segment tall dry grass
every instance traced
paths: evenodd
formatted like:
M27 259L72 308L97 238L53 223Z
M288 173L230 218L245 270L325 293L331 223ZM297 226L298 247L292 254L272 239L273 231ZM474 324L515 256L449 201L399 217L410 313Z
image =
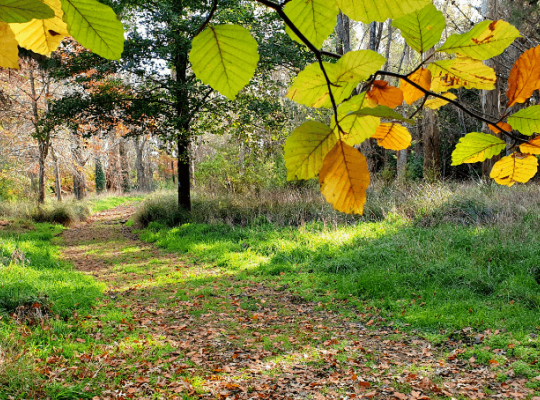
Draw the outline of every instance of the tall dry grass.
M157 192L150 196L142 203L137 215L137 220L144 226L157 222L169 226L174 226L185 222L208 223L222 223L245 226L251 224L269 223L296 226L315 221L333 225L353 224L359 221L380 221L392 214L406 218L421 226L431 226L448 222L467 225L493 223L498 222L509 223L522 219L525 214L531 212L536 213L540 212L540 187L536 185L522 185L510 188L489 184L460 183L450 182L395 184L387 185L376 182L368 191L364 216L350 215L337 212L324 199L316 188L285 188L256 191L241 194L229 193L217 193L204 189L199 189L194 193L192 214L187 214L176 207L176 194L172 192Z

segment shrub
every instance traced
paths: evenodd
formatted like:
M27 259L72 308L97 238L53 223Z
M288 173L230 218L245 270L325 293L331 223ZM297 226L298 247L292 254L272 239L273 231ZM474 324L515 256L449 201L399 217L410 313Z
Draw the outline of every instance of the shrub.
M30 214L31 219L36 222L47 223L54 223L61 224L66 226L86 219L91 213L91 209L85 204L73 202L74 203L51 203L44 206L39 206L32 210Z
M152 223L156 222L161 223L167 226L175 226L184 223L189 222L190 216L188 212L178 207L176 195L172 194L163 195L163 192L161 192L150 196L142 203L135 217L135 221L144 227L148 227Z

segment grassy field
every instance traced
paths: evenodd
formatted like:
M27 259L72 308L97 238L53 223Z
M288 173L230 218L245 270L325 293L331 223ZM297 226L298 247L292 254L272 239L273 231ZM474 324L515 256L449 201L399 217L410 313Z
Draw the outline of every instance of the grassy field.
M540 394L539 308L540 252L537 241L540 219L536 186L507 189L438 186L413 187L406 193L400 188L383 189L371 201L371 218L350 218L334 214L312 193L309 204L299 205L301 216L294 217L294 202L285 205L292 218L270 223L280 211L279 206L263 198L254 207L233 205L226 199L210 199L211 207L198 198L194 215L214 222L194 221L171 227L154 220L147 229L135 230L148 245L136 239L130 230L134 220L124 225L127 211L57 237L66 227L20 221L0 231L0 247L3 266L0 271L0 369L0 399L48 398L58 400L89 398L111 399L126 393L133 398L189 399L224 392L232 394L241 386L258 393L268 379L286 382L293 366L310 372L313 393L349 396L352 389L383 394L385 385L401 396L422 391L432 399L477 399L467 386L446 396L423 385L425 376L440 387L446 381L435 373L442 367L455 371L457 382L473 378L475 389L488 396L518 385L521 397L529 389L529 397ZM99 212L127 201L111 198L91 204ZM82 274L61 258L60 251L72 255ZM159 197L151 199L153 212L171 201L160 202ZM259 362L269 369L262 373L250 371ZM224 213L229 206L236 216L233 221ZM381 369L381 358L394 366ZM336 352L336 358L330 363L327 351ZM483 367L483 378L477 377L479 364ZM362 376L362 383L350 379L354 375ZM39 312L48 312L49 318L40 319ZM407 355L394 349L407 349Z
M60 224L37 223L23 216L32 214L27 204L14 204L12 212L4 203L4 225L0 230L0 399L9 399L12 393L18 393L18 398L39 398L46 395L59 399L71 391L78 393L76 389L53 385L48 386L47 393L34 392L31 388L43 379L34 369L33 363L42 356L44 360L53 355L55 346L63 346L68 354L78 347L70 348L69 344L60 342L62 338L77 330L76 316L89 311L103 295L106 285L85 274L75 271L71 264L62 259L60 248L62 242L59 236L66 228ZM78 208L91 207L91 211L98 212L112 208L124 203L140 200L142 197L124 197L105 196L90 199ZM53 317L48 328L43 326L42 316ZM62 204L57 207L74 208L72 204ZM81 388L77 398L85 397ZM53 204L49 206L52 214L56 210ZM7 386L13 388L13 392L6 390Z
M186 254L190 260L206 265L215 265L235 273L242 279L278 279L311 300L334 298L349 299L351 304L362 304L367 301L373 306L383 310L381 317L396 319L399 323L437 332L441 329L454 330L468 326L478 329L507 329L519 334L534 332L540 325L539 315L540 295L536 279L540 279L540 247L538 241L540 218L531 215L515 226L457 226L449 223L430 228L419 227L397 216L390 216L382 222L326 228L320 223L308 224L300 228L277 227L270 224L246 227L233 227L226 225L201 225L189 224L176 228L145 232L141 238L164 248Z
M226 224L187 224L173 228L165 228L154 222L142 235L142 239L164 248L184 254L193 262L225 269L236 274L242 279L277 279L310 299L348 299L351 304L369 303L382 310L382 317L395 319L397 323L434 332L471 327L478 329L505 329L519 335L529 334L540 328L540 286L540 248L539 244L540 208L533 205L531 189L513 192L497 188L480 196L473 188L469 198L464 198L462 193L441 195L434 200L437 190L431 188L417 193L418 205L408 207L409 212L415 211L412 219L395 207L377 222L361 221L336 225L314 221L297 227L272 224L260 218L245 226ZM496 203L505 196L516 196L513 203L506 197L507 205Z

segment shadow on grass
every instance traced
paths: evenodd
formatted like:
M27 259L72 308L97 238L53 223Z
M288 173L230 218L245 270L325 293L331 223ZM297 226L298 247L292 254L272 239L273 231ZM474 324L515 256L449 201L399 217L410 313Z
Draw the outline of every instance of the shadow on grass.
M186 254L191 262L215 267L237 274L241 279L276 280L310 299L346 299L362 308L366 303L382 309L385 316L419 328L438 329L457 329L470 326L480 329L488 328L530 332L538 326L540 249L538 239L539 220L535 217L526 218L520 225L511 227L500 224L481 226L466 226L451 224L442 224L429 228L419 227L397 217L391 217L381 223L359 223L354 226L327 228L317 222L299 228L277 227L269 224L242 228L225 225L201 225L189 224L176 228L142 232L141 238L168 250Z

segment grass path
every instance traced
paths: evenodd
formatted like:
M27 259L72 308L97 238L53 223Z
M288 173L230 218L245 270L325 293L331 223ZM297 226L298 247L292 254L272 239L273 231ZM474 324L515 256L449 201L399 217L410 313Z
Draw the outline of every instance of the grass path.
M62 337L64 348L58 350L58 356L48 358L40 371L59 388L80 387L72 396L56 394L56 398L123 399L184 399L188 398L245 399L352 399L357 398L380 399L530 399L534 392L527 388L527 379L506 374L503 380L495 362L488 365L478 362L479 354L469 358L471 341L478 340L465 331L456 332L451 339L440 343L431 343L412 333L401 332L378 316L378 309L368 309L352 318L328 308L326 304L309 302L295 293L294 288L280 283L279 279L262 283L243 280L217 267L196 265L139 240L125 223L135 210L130 206L122 206L94 215L88 222L63 233L63 255L79 270L107 284L107 296L87 315L74 315L74 328ZM341 309L351 311L344 301ZM488 331L484 335L497 335Z

